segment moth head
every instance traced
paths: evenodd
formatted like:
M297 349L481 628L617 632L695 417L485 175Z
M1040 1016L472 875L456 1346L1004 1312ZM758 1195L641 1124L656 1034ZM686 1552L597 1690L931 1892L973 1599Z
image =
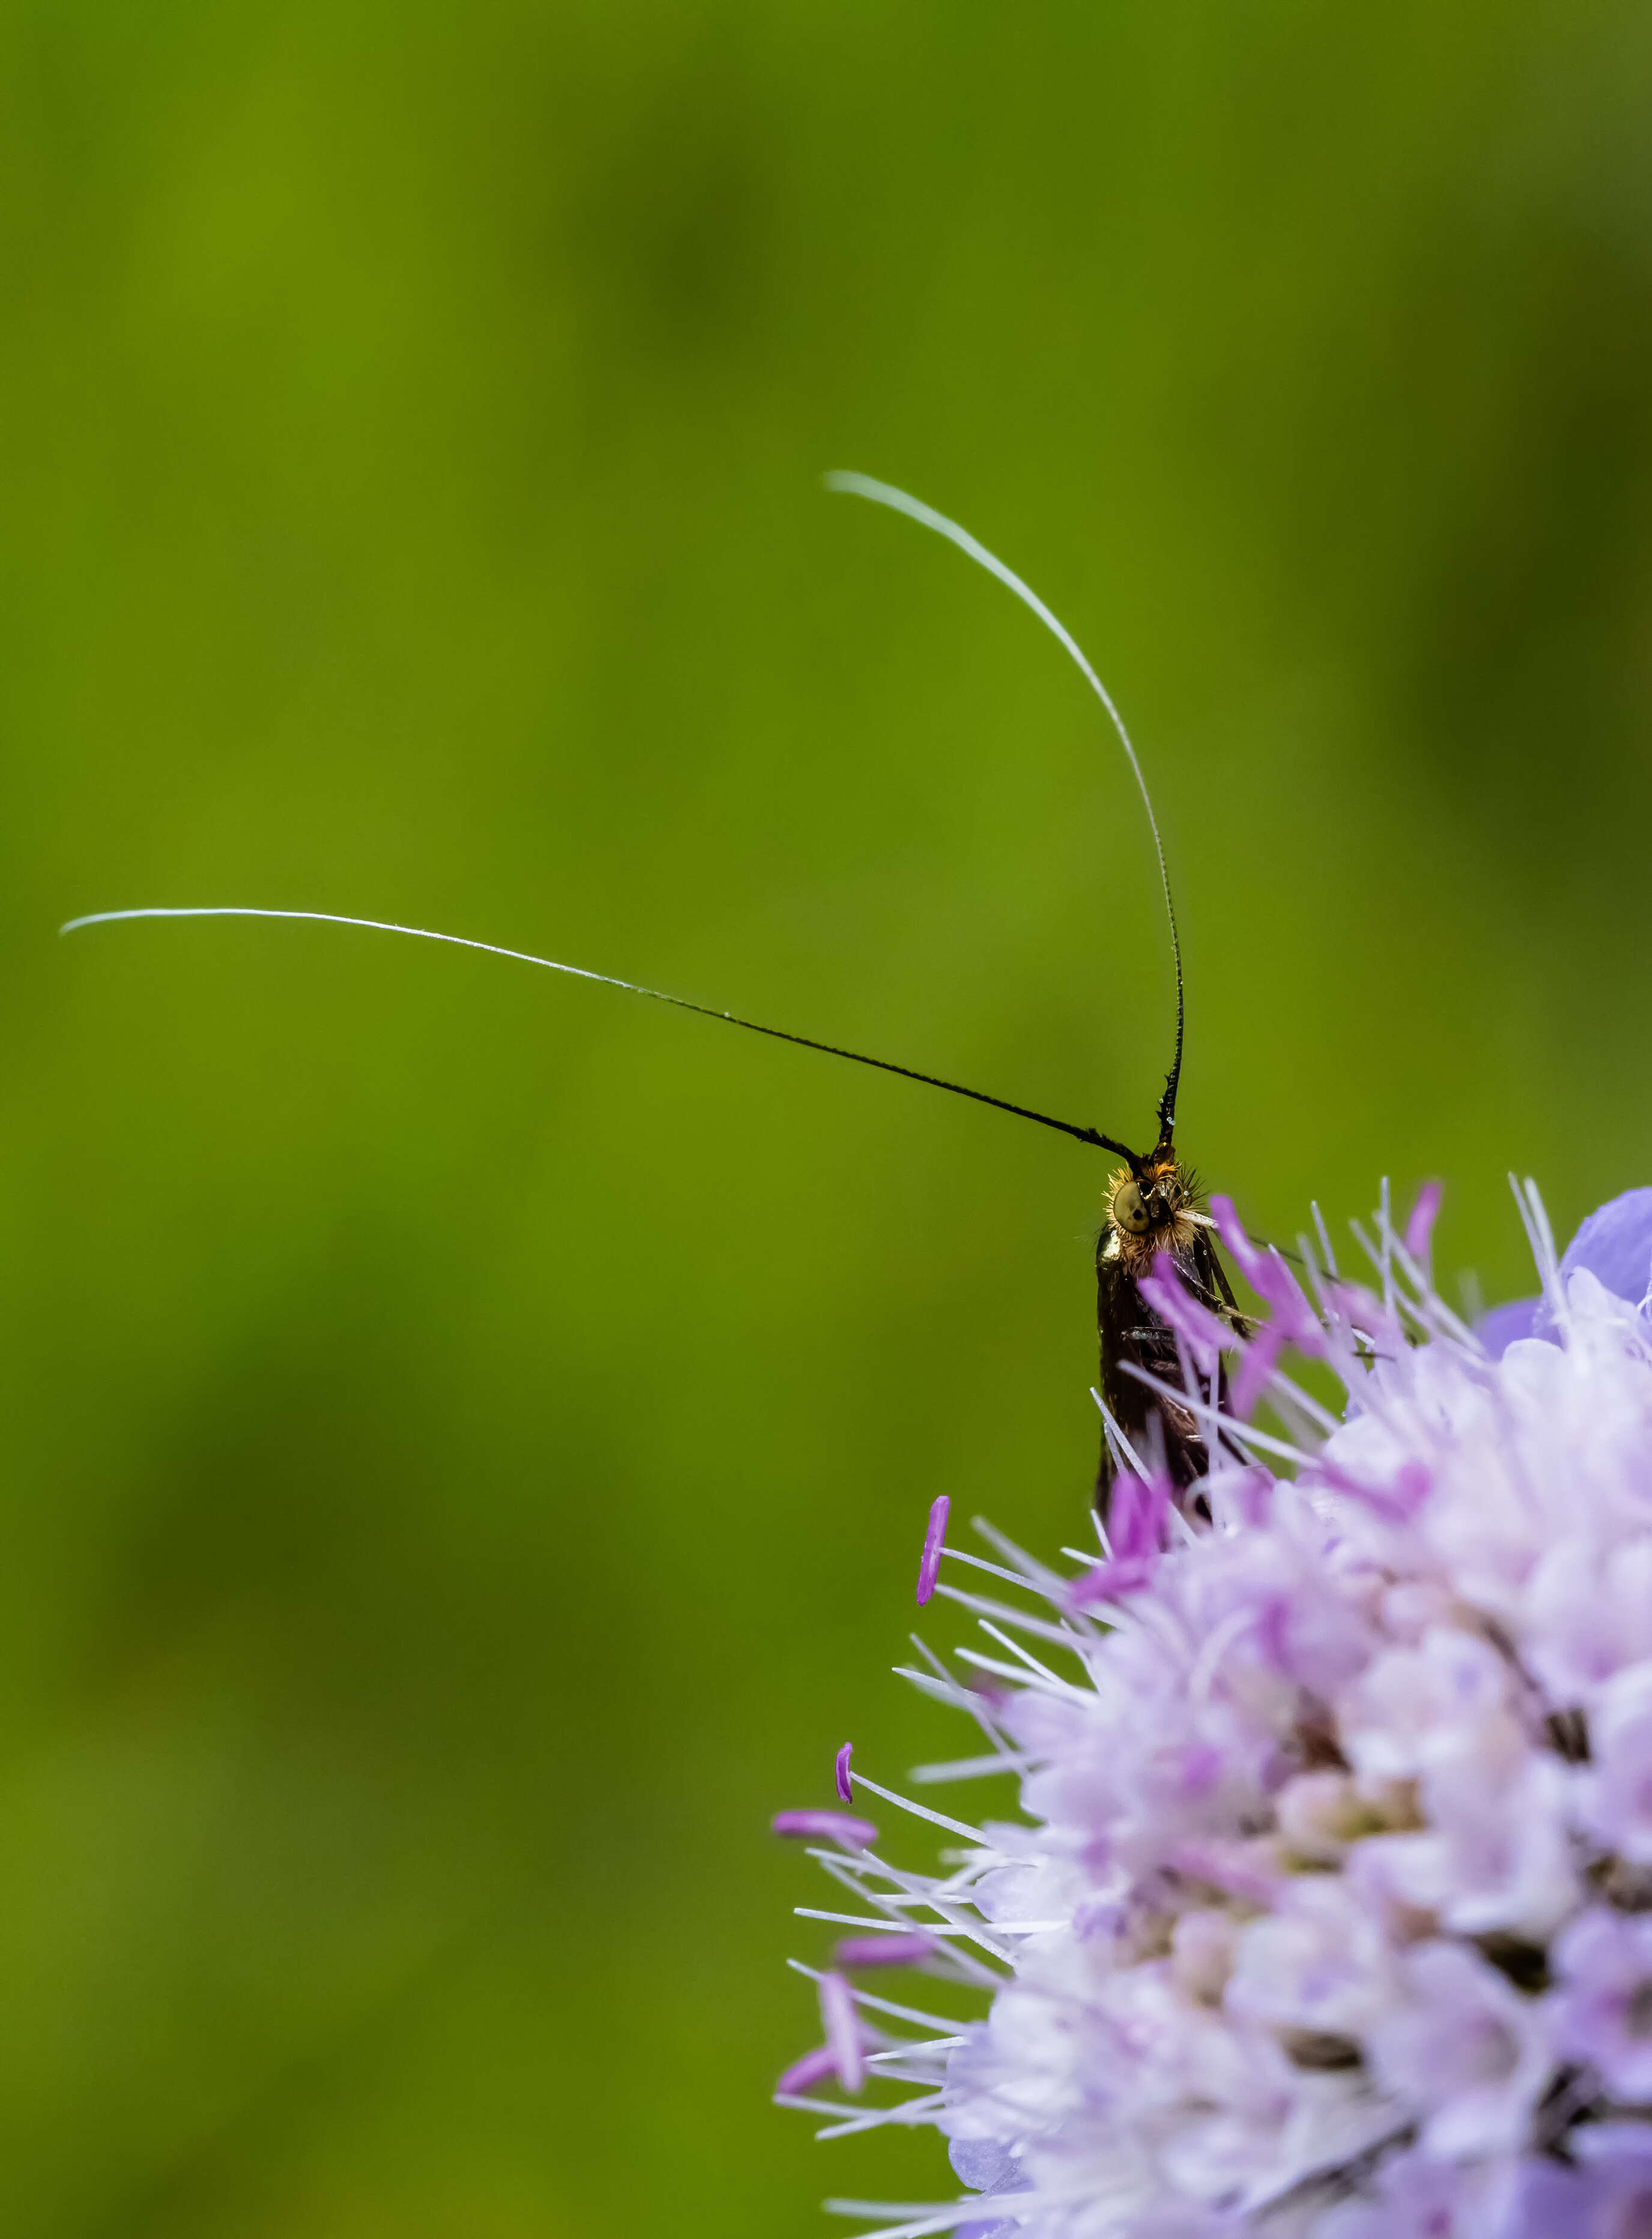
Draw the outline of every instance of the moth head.
M1186 1190L1174 1158L1144 1159L1138 1169L1123 1168L1112 1178L1107 1215L1113 1226L1132 1239L1144 1239L1171 1230L1186 1201Z

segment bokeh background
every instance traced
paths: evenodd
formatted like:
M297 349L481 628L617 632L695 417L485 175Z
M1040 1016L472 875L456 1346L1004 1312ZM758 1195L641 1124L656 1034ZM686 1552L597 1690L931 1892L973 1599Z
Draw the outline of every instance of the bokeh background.
M825 1890L764 1829L774 1807L826 1798L837 1743L886 1777L952 1737L897 1682L922 1518L939 1491L1045 1549L1078 1528L1094 1452L1091 1269L1103 1161L1063 1139L924 1092L488 959L320 927L146 926L54 939L69 914L129 903L239 901L360 912L475 934L640 979L1141 1136L1168 1054L1169 974L1140 809L1079 680L1002 591L912 526L818 488L833 465L895 478L964 519L1033 579L1091 648L1136 728L1166 827L1191 973L1184 1146L1271 1233L1445 1176L1440 1261L1501 1298L1529 1286L1505 1170L1536 1175L1560 1226L1651 1171L1652 16L1635 0L1257 4L290 0L255 6L14 0L1 19L1 831L0 2228L41 2239L542 2239L816 2232L825 2192L923 2199L946 2181L932 2140L821 2147L766 2093L812 2024L786 1954L825 1947L787 1909Z

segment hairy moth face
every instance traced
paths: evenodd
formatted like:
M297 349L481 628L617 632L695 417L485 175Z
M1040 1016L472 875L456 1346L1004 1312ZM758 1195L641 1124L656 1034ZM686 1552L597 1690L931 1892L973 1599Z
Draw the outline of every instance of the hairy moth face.
M1132 1276L1147 1272L1161 1251L1180 1258L1190 1250L1198 1229L1193 1216L1194 1195L1191 1177L1180 1160L1168 1154L1146 1162L1139 1176L1127 1167L1118 1169L1109 1178L1106 1218L1111 1232L1103 1246L1103 1256Z

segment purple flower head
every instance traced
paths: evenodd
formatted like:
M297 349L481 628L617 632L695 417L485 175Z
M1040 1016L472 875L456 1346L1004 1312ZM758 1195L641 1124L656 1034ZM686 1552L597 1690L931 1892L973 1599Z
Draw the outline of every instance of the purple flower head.
M891 2210L881 2239L962 2229L1020 2239L1652 2239L1652 1312L1637 1313L1652 1258L1652 1190L1602 1209L1566 1255L1563 1330L1489 1360L1431 1288L1429 1190L1400 1234L1379 1213L1369 1288L1310 1266L1302 1281L1213 1200L1222 1234L1268 1316L1244 1346L1211 1476L1178 1504L1157 1471L1116 1481L1103 1562L1076 1550L1065 1572L995 1538L992 1583L955 1598L982 1626L952 1664L930 1653L911 1676L973 1727L959 1762L926 1769L928 1778L1019 1777L1020 1816L1006 1817L1002 1784L983 1813L927 1788L889 1801L935 1827L943 1855L928 1876L862 1853L833 1858L836 1913L866 1930L839 1947L839 1968L910 1953L924 1964L922 2004L871 2002L892 2023L872 2073L899 2096L856 2099L839 2128L932 2123L946 2136L966 2199ZM1164 1265L1144 1291L1203 1375L1218 1336ZM839 1992L823 2053L839 2083L859 2076ZM1292 1394L1274 1374L1287 1346L1322 1364ZM1271 1378L1277 1426L1248 1420Z

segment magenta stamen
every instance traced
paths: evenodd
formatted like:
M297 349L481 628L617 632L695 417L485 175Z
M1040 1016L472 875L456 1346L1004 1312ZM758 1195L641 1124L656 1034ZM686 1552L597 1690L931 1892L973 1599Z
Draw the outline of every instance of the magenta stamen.
M850 1767L853 1744L846 1743L837 1753L834 1767L834 1775L836 1792L840 1801L846 1805L853 1803Z
M837 2071L837 2058L829 2048L822 2046L809 2052L786 2070L777 2081L775 2088L777 2094L790 2095L806 2091Z
M1109 1560L1095 1565L1073 1583L1068 1599L1074 1610L1085 1610L1094 1605L1120 1600L1127 1595L1140 1591L1151 1583L1158 1565L1154 1559L1132 1558L1125 1561Z
M1281 1342L1291 1344L1310 1355L1324 1357L1325 1339L1318 1320L1303 1291L1276 1248L1261 1249L1250 1239L1230 1199L1214 1193L1209 1201L1220 1239L1235 1259L1249 1285L1271 1310L1272 1324Z
M851 1850L866 1850L878 1838L878 1829L873 1824L852 1815L827 1810L801 1809L780 1812L772 1821L772 1831L781 1837L833 1841Z
M937 1949L934 1939L919 1933L844 1937L834 1948L834 1962L840 1969L918 1964Z
M1407 1221L1403 1240L1406 1252L1425 1274L1428 1271L1432 1229L1442 1201L1443 1186L1438 1180L1424 1183L1420 1191Z
M1427 1465L1416 1456L1401 1465L1390 1485L1367 1484L1324 1456L1316 1457L1304 1474L1364 1504L1384 1522L1395 1525L1408 1524L1432 1491L1433 1475Z
M819 1985L820 2010L826 2043L842 2088L852 2095L859 2093L866 2081L861 2032L850 1984L843 1975L829 1971L820 1977Z
M1207 1378L1214 1374L1220 1352L1236 1343L1233 1331L1187 1292L1171 1255L1160 1252L1151 1272L1138 1279L1138 1290L1147 1303L1184 1339L1198 1368Z
M1272 1376L1285 1340L1284 1331L1276 1325L1264 1325L1250 1341L1231 1386L1230 1403L1236 1420L1248 1421Z
M1112 1550L1111 1558L1084 1573L1071 1588L1070 1600L1076 1608L1141 1591L1154 1577L1165 1543L1174 1498L1173 1483L1162 1469L1144 1478L1127 1472L1120 1474L1111 1489L1109 1523Z
M932 1505L920 1560L916 1597L919 1606L926 1605L933 1595L950 1511L950 1497L944 1494L938 1497Z

